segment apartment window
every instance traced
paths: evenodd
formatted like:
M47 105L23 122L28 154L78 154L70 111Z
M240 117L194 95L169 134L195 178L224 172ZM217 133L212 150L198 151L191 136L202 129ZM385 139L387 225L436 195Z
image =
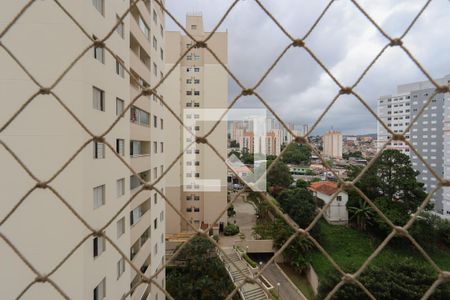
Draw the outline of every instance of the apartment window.
M164 36L164 29L162 25L160 25L160 32L161 36Z
M116 61L116 74L123 78L124 78L124 70L123 61L122 61L118 59Z
M157 116L153 116L153 122L154 120L153 124L156 129L157 127L157 122L158 124Z
M193 60L192 59L192 55L190 54L186 56L186 59L189 61Z
M186 95L191 96L192 95L192 91L186 91Z
M105 238L103 237L94 237L93 242L93 254L94 258L99 256L105 251L106 245Z
M104 63L104 50L105 52L104 48L100 47L94 47L93 50L94 58L102 63Z
M94 159L104 159L105 157L105 148L104 143L96 142L94 142L94 151L93 156L94 154Z
M153 44L152 44L154 49L157 50L157 40L155 36L153 36Z
M117 197L120 197L124 195L125 193L125 178L120 178L122 179L118 179L116 183L117 187Z
M200 104L198 103L194 103L194 107L200 107Z
M125 155L124 144L124 139L116 139L116 151L119 155L123 156Z
M156 25L157 22L157 14L155 10L153 8L153 20Z
M156 206L157 202L157 195L159 194L155 193L154 196L154 203Z
M161 211L160 214L160 221L161 223L164 219L164 211Z
M194 212L199 212L201 210L199 208L195 207L194 208Z
M194 67L194 72L200 72L200 68L196 67L195 69Z
M125 261L123 257L117 262L117 278L118 280L125 271Z
M157 228L157 218L155 218L154 221L154 230L158 229Z
M139 27L144 35L146 36L149 41L150 39L150 32L149 28L142 18L143 17L139 16L138 23Z
M192 79L186 79L186 83L188 84L192 84Z
M105 111L105 92L102 90L96 87L93 87L93 108L97 110L104 111Z
M121 115L123 113L124 109L124 101L118 98L116 98L116 116Z
M156 255L158 251L158 246L157 248L158 244L155 244L154 247L154 251L155 255Z
M134 123L144 126L149 126L150 124L150 114L136 107L131 107L130 120L133 124Z
M186 105L186 107L192 107L192 102L187 102Z
M104 0L92 0L92 3L93 5L97 10L100 14L104 16Z
M163 129L164 129L164 121L161 117L160 122L160 128Z
M157 66L154 62L153 65L154 76L157 76Z
M120 20L120 18L117 14L116 16L116 20L118 24L116 28L116 32L120 35L120 37L124 38L124 22Z
M196 30L197 29L197 25L191 25L191 30Z
M93 205L94 209L96 209L105 204L105 185L99 185L101 186L94 187L93 190Z
M118 221L117 222L117 238L121 237L125 232L125 217L123 217Z
M164 151L164 143L162 142L160 142L160 152L163 153Z
M162 48L160 48L160 57L162 61L164 58L164 52Z
M192 212L192 208L190 207L185 210L188 212Z
M154 167L153 170L154 175L154 179L157 179L158 175L158 171L157 167Z
M101 300L105 298L106 296L106 278L103 278L101 282L94 288L93 293L93 299L96 300Z
M154 153L158 153L157 148L157 143L158 142L154 141L153 144Z
M200 79L194 79L194 84L199 84L200 83Z
M201 200L200 199L200 196L194 196L194 200L197 201Z

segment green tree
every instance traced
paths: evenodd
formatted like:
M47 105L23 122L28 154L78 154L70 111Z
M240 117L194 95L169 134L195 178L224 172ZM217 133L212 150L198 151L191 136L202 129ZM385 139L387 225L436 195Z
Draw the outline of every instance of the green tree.
M293 189L286 189L282 191L279 195L277 199L283 211L287 213L301 228L305 228L311 223L314 218L316 214L317 206L316 202L311 192L305 188L297 188Z
M311 241L304 237L297 237L287 246L283 252L284 260L293 267L297 272L302 273L307 270L309 266L310 260L309 254L314 247ZM277 218L272 225L272 234L274 241L274 246L278 249L282 247L290 237L294 234L294 230L280 218Z
M423 201L426 197L426 194L423 183L418 182L416 177L419 173L412 168L412 165L409 157L396 150L385 150L373 165L367 171L355 185L368 197L373 200L379 209L396 225L404 225L411 215ZM348 173L350 179L355 178L362 169L358 167L351 167ZM389 228L380 217L375 217L376 222L383 231ZM426 209L432 209L431 204Z
M299 144L297 143L292 143L287 146L287 148L285 152L284 152L282 156L282 160L286 163L291 164L303 164L305 165L310 163L311 156L311 152L310 148L306 145Z
M306 189L309 185L309 183L308 182L301 179L298 179L296 182L296 187L298 188L302 188Z
M348 207L348 210L350 214L350 220L355 220L356 222L357 227L361 230L365 231L367 227L367 225L372 223L373 219L374 219L375 213L371 207L362 199L358 199L358 205L356 206L352 206Z
M209 240L202 237L196 236L182 249L177 259L179 266L175 267L167 268L166 280L168 292L176 299L198 300L225 299L228 294L233 290L234 286L230 279L226 270L222 263L216 254L215 247Z
M253 154L248 152L249 151L243 151L242 155L241 156L241 160L242 160L244 164L253 164L254 162L254 156Z
M239 147L239 143L235 140L231 140L230 143L230 147L233 148L237 148Z
M230 157L234 154L236 157L240 159L241 157L241 153L237 151L233 150L234 151L230 151L230 154L229 152L228 157Z
M354 151L356 152L352 152L344 153L343 156L344 159L349 159L350 157L359 158L363 158L363 156L361 152L362 151Z
M268 173L266 178L267 184L271 189L274 194L277 194L279 190L289 187L292 184L293 180L288 167L285 163L279 160L274 163L273 161L269 161L267 169L273 164L274 164Z

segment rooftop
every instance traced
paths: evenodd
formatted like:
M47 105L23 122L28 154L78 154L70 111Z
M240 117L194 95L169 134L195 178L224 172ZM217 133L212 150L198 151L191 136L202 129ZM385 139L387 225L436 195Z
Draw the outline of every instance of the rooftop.
M314 192L319 192L328 195L332 195L338 191L337 183L332 181L321 181L317 182L312 182L308 189Z

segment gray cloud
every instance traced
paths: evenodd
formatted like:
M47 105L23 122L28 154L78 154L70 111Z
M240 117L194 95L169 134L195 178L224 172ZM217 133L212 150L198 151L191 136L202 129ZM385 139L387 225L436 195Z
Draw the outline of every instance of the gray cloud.
M351 2L346 0L337 0L305 42L343 85L352 85L378 53L388 42ZM337 86L303 49L292 48L283 58L257 90L284 120L298 124L312 124L324 110L338 91ZM229 31L229 67L244 85L249 87L255 84L290 41L253 0L245 0L238 3L219 30ZM434 0L404 40L405 44L434 78L450 73L450 41L448 37L450 1L445 0ZM379 96L394 93L398 84L426 79L423 75L400 48L388 48L384 54L357 87L356 91L375 109L376 100ZM395 37L401 35L424 4L425 0L382 0L378 1L360 0L360 4L387 33ZM351 134L376 132L376 119L353 97L341 97L318 125L317 134L331 127ZM312 25L329 1L318 1L279 0L262 2L293 37L302 37ZM202 11L207 30L212 29L233 1L217 0L196 0L192 1L166 0L166 6L183 23L187 13ZM255 98L241 98L238 107L261 107ZM230 98L234 98L241 90L230 80ZM176 26L167 17L167 29L177 30Z

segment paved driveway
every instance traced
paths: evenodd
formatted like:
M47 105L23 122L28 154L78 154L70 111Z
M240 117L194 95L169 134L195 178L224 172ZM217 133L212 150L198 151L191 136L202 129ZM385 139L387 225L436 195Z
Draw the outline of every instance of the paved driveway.
M308 300L298 290L288 279L281 271L279 267L273 263L267 267L263 273L264 277L268 279L273 286L276 291L278 290L277 285L278 281L280 284L279 293L281 298L284 300Z

